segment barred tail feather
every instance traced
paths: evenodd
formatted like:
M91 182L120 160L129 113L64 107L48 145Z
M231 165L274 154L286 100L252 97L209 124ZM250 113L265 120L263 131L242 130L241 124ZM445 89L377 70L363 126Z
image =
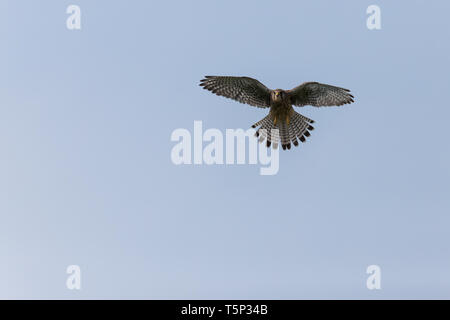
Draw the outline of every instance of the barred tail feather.
M256 132L256 137L259 137L259 141L262 142L267 139L266 144L269 148L272 144L274 148L278 148L278 143L281 142L283 150L291 149L291 141L294 146L298 146L299 144L298 140L305 143L306 137L310 137L310 131L314 130L314 127L310 124L314 123L314 120L308 118L294 111L290 114L289 124L285 121L279 121L275 124L270 114L261 120L252 125L253 128L260 127Z
M310 131L314 130L314 127L310 124L314 123L314 120L308 118L294 111L291 116L289 129L292 134L302 142L306 142L306 138L310 136ZM290 140L293 141L294 145L297 146L296 141L292 139Z
M273 124L273 120L270 114L253 125L252 124L252 128L261 127L256 131L255 136L259 138L259 142L266 140L267 147L271 147L271 144L275 150L278 146L279 136L279 128Z

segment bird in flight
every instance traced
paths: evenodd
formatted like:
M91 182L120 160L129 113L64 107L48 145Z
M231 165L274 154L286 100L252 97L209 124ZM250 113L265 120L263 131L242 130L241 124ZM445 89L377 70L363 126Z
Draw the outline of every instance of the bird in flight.
M310 133L315 128L311 125L314 121L296 112L292 106L297 106L302 107L308 105L317 107L324 106L339 106L352 103L354 98L350 93L350 90L316 82L306 82L290 90L285 90L279 89L271 90L257 80L249 77L217 76L207 76L200 81L200 86L218 95L233 99L239 102L262 108L270 108L269 114L264 118L252 125L253 128L259 127L255 134L261 142L267 139L266 143L267 147L273 146L276 149L280 140L283 150L291 149L291 141L294 146L299 146L298 140L305 142Z

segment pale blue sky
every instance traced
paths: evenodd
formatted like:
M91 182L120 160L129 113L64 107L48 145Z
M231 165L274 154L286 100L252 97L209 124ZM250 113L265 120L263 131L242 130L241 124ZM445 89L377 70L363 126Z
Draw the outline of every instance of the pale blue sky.
M0 1L0 14L0 220L0 298L193 298L197 299L404 298L450 298L450 169L448 92L450 84L449 2L443 1L150 1L49 1ZM296 109L317 122L310 140L299 148L280 154L280 172L274 176L259 176L259 166L174 166L170 160L171 134L175 128L193 128L193 120L202 120L204 128L247 128L268 112L214 96L198 87L199 80L206 74L254 76L271 88L291 88L305 81L318 81L350 88L357 103L338 108L311 108ZM369 291L366 287L366 267L374 263L382 267L382 291ZM82 31L66 30L66 7L72 3L82 7ZM67 265L78 264L82 271L82 291L70 291L65 287ZM366 8L373 3L381 6L382 30L370 32L366 27Z

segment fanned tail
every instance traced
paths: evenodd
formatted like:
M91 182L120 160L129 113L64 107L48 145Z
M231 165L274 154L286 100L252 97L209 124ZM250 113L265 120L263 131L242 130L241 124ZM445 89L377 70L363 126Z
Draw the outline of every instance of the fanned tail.
M259 121L253 125L252 124L252 128L255 128L260 126L260 128L256 131L255 136L259 138L259 142L263 142L266 138L266 144L269 148L272 144L274 149L278 148L279 134L279 128L275 125L273 120L270 114L269 115Z
M305 143L306 138L310 136L310 131L314 130L314 127L310 124L314 123L314 120L308 118L294 111L293 111L287 121L274 121L273 117L270 114L253 125L252 126L253 128L260 127L256 132L255 136L259 137L259 141L261 142L267 139L266 143L267 147L274 146L272 147L277 148L280 141L283 149L284 150L291 148L291 143L295 146L299 145L298 140Z

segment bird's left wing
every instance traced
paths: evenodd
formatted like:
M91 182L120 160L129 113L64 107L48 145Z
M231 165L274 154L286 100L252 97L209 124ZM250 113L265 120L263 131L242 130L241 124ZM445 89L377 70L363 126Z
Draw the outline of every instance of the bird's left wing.
M339 106L352 103L354 98L350 93L350 90L316 82L306 82L295 88L287 91L290 97L291 102L293 105L300 106L310 105L318 107L323 106Z
M252 78L246 77L218 76L207 76L201 80L200 86L218 95L233 99L239 102L248 104L254 106L264 108L270 107L270 89L257 80Z

